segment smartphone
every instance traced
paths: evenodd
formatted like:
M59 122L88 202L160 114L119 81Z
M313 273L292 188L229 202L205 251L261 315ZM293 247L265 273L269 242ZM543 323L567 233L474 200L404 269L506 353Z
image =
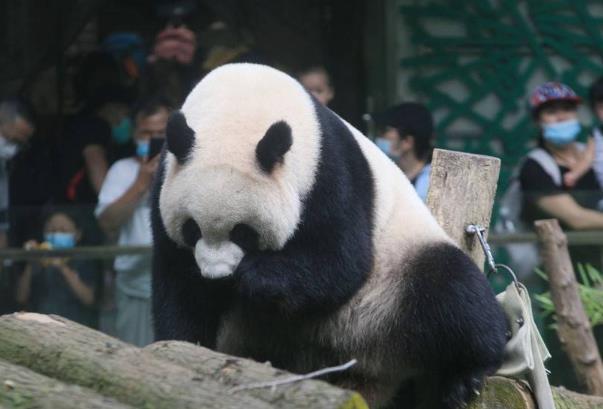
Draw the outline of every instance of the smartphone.
M165 140L165 138L151 138L149 142L149 153L148 158L149 160L153 158L158 154L160 153L163 147Z

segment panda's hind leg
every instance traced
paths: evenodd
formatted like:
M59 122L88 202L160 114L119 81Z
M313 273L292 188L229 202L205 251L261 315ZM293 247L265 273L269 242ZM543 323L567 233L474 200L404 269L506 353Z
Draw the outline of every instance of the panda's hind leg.
M497 302L485 276L465 253L446 242L424 247L409 263L405 282L406 286L401 308L403 312L401 326L405 336L405 351L411 364L426 374L425 380L429 379L432 398L436 400L438 408L453 409L461 408L481 390L484 377L495 372L501 363L506 337L507 324L502 310Z

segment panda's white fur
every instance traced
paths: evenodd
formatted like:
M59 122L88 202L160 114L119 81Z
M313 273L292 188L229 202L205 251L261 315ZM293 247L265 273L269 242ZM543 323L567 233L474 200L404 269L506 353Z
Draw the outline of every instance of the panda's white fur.
M249 311L236 298L231 302L229 297L212 298L216 291L196 279L196 273L219 286L231 287L219 279L235 275L247 256L245 250L231 240L229 234L236 225L245 224L257 232L259 249L279 254L302 227L305 204L320 176L321 162L330 158L321 157L326 129L317 112L322 110L298 82L278 70L254 64L230 64L212 71L193 89L180 110L194 136L194 142L184 164L169 150L164 157L162 177L157 184L158 216L155 220L154 312L158 337L190 340L232 354L264 359L291 357L285 369L303 372L354 357L360 361L348 377L337 381L341 386L360 389L371 405L380 406L390 401L406 379L417 375L417 362L437 371L437 355L442 354L447 362L456 359L464 347L480 359L466 374L448 374L440 380L443 407L452 408L467 400L478 379L496 363L502 353L504 326L493 296L480 272L456 247L437 223L400 169L369 140L349 124L327 112L330 121L341 121L354 138L371 175L372 216L370 230L372 245L369 265L361 285L342 304L327 310L320 318L288 319L298 313L285 312L274 320L284 326L296 324L293 328L274 334L249 317ZM267 172L258 164L256 148L270 126L282 120L291 128L292 145L271 171ZM448 335L437 328L448 325L448 320L454 331L468 331L467 338L459 337L459 344L442 347L437 343ZM203 236L187 246L182 227L192 218ZM415 291L430 291L430 280L447 281L449 276L457 277L433 294L420 294ZM465 278L455 276L457 266L471 270ZM193 253L198 273L184 260ZM263 290L255 288L242 292L253 297ZM218 304L215 313L197 311L213 309L205 300ZM492 335L484 336L485 328L492 322ZM302 341L304 351L289 351ZM465 307L463 298L466 291L472 298ZM322 350L333 351L332 356L319 357ZM435 271L416 271L424 264ZM335 134L329 143L339 143ZM431 261L430 249L436 249ZM330 206L326 195L324 206ZM163 228L169 239L163 238ZM263 280L259 270L257 280Z
M181 169L172 154L167 155L166 172L160 199L161 214L170 237L181 244L180 229L185 219L191 217L198 223L206 241L220 242L228 239L226 235L236 223L244 222L254 227L260 234L260 248L280 249L294 232L300 218L302 201L313 185L320 146L319 125L313 118L314 108L310 98L300 85L284 74L269 68L248 64L226 66L211 72L187 98L181 110L190 126L195 132L195 147L191 154L194 165ZM269 126L280 120L285 120L294 130L295 142L288 153L286 164L269 175L261 172L255 159L255 147ZM267 90L263 85L268 76L275 86ZM237 101L237 112L230 112L231 101ZM223 248L227 252L239 253L237 248L230 246ZM263 101L261 107L256 104L260 94ZM222 254L225 260L236 255ZM225 203L224 197L236 198Z
M236 245L220 246L222 254L215 250L235 224L245 221L260 233L261 248L280 249L292 235L297 227L302 210L302 202L314 183L320 146L320 127L311 98L299 83L280 71L264 66L252 64L232 64L213 71L190 93L180 110L195 133L195 146L191 155L194 165L181 169L173 155L168 153L165 178L160 198L160 209L169 237L183 245L180 233L183 222L190 216L198 223L204 233L204 241L213 242L215 265L221 265L231 259L240 259L240 250ZM376 272L387 270L389 265L398 265L411 249L425 242L448 239L417 195L407 178L377 147L353 127L346 123L361 147L375 175L376 200L374 238L376 253ZM293 130L294 142L282 167L269 175L261 172L255 158L255 147L269 126L280 120L285 120ZM236 101L237 112L230 112L231 101ZM225 276L202 269L209 276ZM224 197L236 198L225 203ZM201 254L195 253L198 260L203 258ZM263 103L257 106L260 95Z

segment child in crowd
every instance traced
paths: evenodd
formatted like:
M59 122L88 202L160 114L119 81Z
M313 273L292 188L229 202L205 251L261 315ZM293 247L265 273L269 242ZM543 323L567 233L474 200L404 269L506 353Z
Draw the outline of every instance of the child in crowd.
M93 307L95 302L95 291L99 278L99 271L94 264L87 260L73 260L66 258L47 258L30 262L26 266L17 283L17 301L24 308L37 312L47 314L56 314L85 325L94 327L96 323L95 311ZM44 226L44 233L45 241L40 243L35 240L28 241L25 245L25 249L65 249L74 247L81 240L82 234L74 216L70 212L56 210L48 213Z
M577 162L573 168L563 176L566 185L571 186L575 185L576 181L592 167L600 185L603 186L603 76L591 85L589 92L589 100L591 109L595 115L597 123L593 129L592 135L588 139L586 146L583 153L583 160Z
M298 79L303 86L320 102L324 105L327 106L334 97L335 93L331 81L330 77L326 69L321 66L313 66L298 73Z

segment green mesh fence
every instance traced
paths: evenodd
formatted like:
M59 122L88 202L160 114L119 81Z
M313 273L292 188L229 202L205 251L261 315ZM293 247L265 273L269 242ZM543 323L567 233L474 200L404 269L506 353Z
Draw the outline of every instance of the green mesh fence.
M573 87L577 93L586 98L588 87L593 80L603 74L603 2L579 0L448 0L431 2L419 1L400 7L403 21L416 52L401 61L401 67L407 74L409 89L425 98L436 117L439 146L502 157L503 163L499 192L505 188L511 171L535 140L535 132L527 108L527 98L533 87L544 81L559 80Z

